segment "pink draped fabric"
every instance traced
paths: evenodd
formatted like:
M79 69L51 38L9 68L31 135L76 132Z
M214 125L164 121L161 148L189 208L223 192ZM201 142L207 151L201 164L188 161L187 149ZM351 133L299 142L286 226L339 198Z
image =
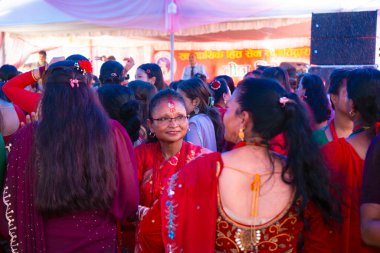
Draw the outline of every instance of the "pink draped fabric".
M252 16L265 10L273 8L275 4L265 5L256 5L253 10L250 2L246 1L235 1L223 0L219 1L209 0L173 0L177 7L175 16L173 14L172 27L170 26L168 10L168 6L171 0L160 1L154 0L136 0L132 1L110 0L89 0L85 1L69 0L44 0L49 4L62 11L81 20L85 20L91 23L113 27L130 28L138 28L165 31L178 31L182 29L208 24L221 22L233 19Z
M100 25L124 28L137 28L176 32L183 29L209 24L239 19L246 17L260 17L302 15L320 12L373 10L378 9L380 5L377 0L367 0L365 4L359 2L355 0L337 1L322 0L318 1L301 1L303 0L292 1L291 5L287 4L282 1L240 0L236 1L224 0L173 0L177 6L177 11L173 18L173 26L170 30L168 7L172 0L105 0L88 0L84 1L72 0L46 0L44 1L63 12L76 18Z

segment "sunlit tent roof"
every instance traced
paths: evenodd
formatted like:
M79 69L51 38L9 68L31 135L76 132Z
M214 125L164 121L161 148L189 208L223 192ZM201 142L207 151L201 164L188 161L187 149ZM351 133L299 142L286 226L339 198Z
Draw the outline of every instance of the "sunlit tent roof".
M64 44L76 47L90 44L94 47L128 47L149 45L161 49L168 49L162 42L167 44L169 28L168 5L173 1L169 0L89 0L83 1L69 0L0 0L0 32L5 32L2 37L27 43L29 50L43 48L55 48ZM192 47L192 43L199 43L197 47L206 47L204 42L219 43L244 43L244 41L255 41L269 39L296 38L310 39L311 13L375 10L380 9L380 0L309 0L293 0L289 1L277 0L174 0L176 7L175 12L172 16L173 24L172 29L175 33L176 48L188 49ZM18 56L18 61L25 56Z

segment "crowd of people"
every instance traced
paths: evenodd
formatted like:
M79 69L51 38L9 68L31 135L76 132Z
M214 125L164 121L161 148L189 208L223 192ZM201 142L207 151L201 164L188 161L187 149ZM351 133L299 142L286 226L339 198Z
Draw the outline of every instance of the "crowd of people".
M130 81L128 73L135 65L133 58L126 58L124 65L115 60L107 60L101 65L99 79L94 75L91 63L85 56L75 54L66 58L58 57L46 64L46 53L41 55L45 62L22 74L14 66L5 65L0 68L0 180L3 202L0 206L0 252L192 252L290 252L333 253L380 252L380 141L378 133L380 126L380 71L372 68L336 69L325 82L318 75L306 73L291 79L287 71L279 67L261 66L248 74L236 85L230 76L208 77L204 67L196 62L194 54L190 54L189 63L183 73L183 79L166 85L159 64L147 63L137 66L135 81ZM39 83L39 90L31 89Z

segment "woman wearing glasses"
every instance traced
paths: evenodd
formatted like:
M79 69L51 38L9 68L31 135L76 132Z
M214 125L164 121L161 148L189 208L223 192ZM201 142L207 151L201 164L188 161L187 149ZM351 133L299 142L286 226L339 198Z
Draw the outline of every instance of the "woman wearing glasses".
M148 229L149 230L151 226L144 221L143 216L150 213L149 209L161 196L164 184L167 178L171 176L175 173L191 160L203 153L208 153L208 150L185 141L184 138L187 132L189 124L184 100L178 93L170 89L166 89L157 93L152 98L149 105L148 125L151 136L156 140L150 143L142 144L135 148L135 152L137 161L139 185L140 185L140 205L138 215L140 222L140 227L139 231ZM156 231L159 235L161 231Z

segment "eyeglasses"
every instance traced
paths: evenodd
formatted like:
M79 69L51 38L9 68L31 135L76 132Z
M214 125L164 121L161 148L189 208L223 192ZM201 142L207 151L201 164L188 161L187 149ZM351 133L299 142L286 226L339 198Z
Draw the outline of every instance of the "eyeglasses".
M186 122L189 117L188 115L184 116L185 115L180 115L178 116L173 118L167 117L155 118L157 119L152 118L152 120L157 121L158 124L167 125L171 122L173 122L173 121L178 124L181 124Z

